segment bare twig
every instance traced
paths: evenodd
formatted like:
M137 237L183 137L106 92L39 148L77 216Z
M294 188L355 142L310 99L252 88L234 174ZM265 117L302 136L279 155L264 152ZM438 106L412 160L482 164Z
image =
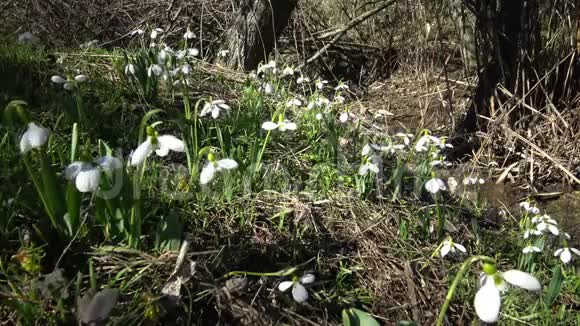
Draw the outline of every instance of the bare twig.
M389 0L382 3L375 8L359 16L341 28L335 31L325 34L320 38L325 38L331 35L335 35L333 39L302 64L298 67L300 68L312 62L322 55L327 49L335 43L349 30L353 28L381 11L386 8L394 4L397 0Z

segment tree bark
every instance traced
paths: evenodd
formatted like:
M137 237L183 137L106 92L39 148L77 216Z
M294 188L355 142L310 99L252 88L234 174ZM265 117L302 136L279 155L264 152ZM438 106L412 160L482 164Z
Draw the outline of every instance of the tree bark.
M514 94L518 93L516 89L518 75L518 71L527 69L541 46L541 40L538 33L539 29L538 9L536 0L503 0L498 3L494 0L484 0L479 2L480 7L476 11L479 33L485 40L478 45L483 48L482 68L479 74L479 82L469 108L463 120L456 131L456 144L460 145L453 155L457 158L469 153L477 144L467 141L470 135L479 130L486 130L485 122L480 123L478 116L490 116L490 100L495 94L496 85L500 83ZM493 52L488 52L487 47ZM496 9L497 3L500 7Z
M259 63L267 60L268 56L276 46L276 41L278 37L287 25L291 14L296 6L298 0L243 0L242 4L237 13L234 23L229 27L222 50L228 50L226 55L218 58L218 62L227 67L235 69L243 69L247 71L256 69Z

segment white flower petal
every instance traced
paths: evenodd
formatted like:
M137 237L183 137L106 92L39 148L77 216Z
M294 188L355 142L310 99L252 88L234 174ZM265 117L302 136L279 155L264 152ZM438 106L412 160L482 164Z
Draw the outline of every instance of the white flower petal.
M362 177L362 175L366 175L369 169L369 164L367 163L362 165L361 165L358 172L360 176L361 175Z
M579 250L575 248L569 248L569 250L570 250L575 254L580 256L580 250Z
M33 149L38 148L44 145L47 141L50 134L49 130L43 127L39 126L32 122L28 123L28 129L24 133L21 138L20 143L20 147L21 153L25 153Z
M266 121L268 122L264 122L261 127L265 130L270 131L278 128L278 124L271 121Z
M534 291L538 291L541 289L541 285L537 278L532 275L528 273L517 270L509 270L502 273L502 278L506 281L511 284L527 290Z
M475 296L474 302L474 306L477 314L479 318L483 321L487 323L494 323L498 320L500 311L501 303L501 299L499 290L495 286L492 282L486 282L486 284L479 289Z
M283 125L286 130L292 130L292 131L297 129L297 124L292 122L285 122L284 125Z
M440 254L442 258L446 256L449 252L451 248L451 246L449 242L447 241L442 245L441 249Z
M341 123L346 123L348 121L348 117L349 117L348 113L344 112L340 115L339 119Z
M283 292L287 291L293 284L293 282L291 281L283 281L278 285L278 289Z
M309 296L307 291L305 287L299 283L295 283L292 290L292 295L294 299L297 303L301 303L306 301L307 300Z
M74 77L75 81L79 83L85 82L86 81L88 77L85 75L81 75L83 74L79 75L78 75Z
M100 170L96 168L89 168L91 169L82 170L78 173L75 179L75 184L77 188L80 192L93 192L98 190L100 179Z
M58 84L62 84L66 82L66 78L65 80L63 77L56 75L55 75L51 77L51 81Z
M78 174L81 170L86 169L87 162L75 161L67 166L64 171L65 178L68 180L73 180Z
M369 163L369 170L375 173L378 173L379 172L379 168L377 164Z
M70 91L74 89L75 88L73 83L68 81L64 83L63 88Z
M156 150L156 154L163 157L167 155L169 150L177 152L185 152L185 146L182 140L172 135L163 135L157 137L158 145L158 149Z
M441 179L433 178L432 177L425 185L425 189L430 192L430 193L435 194L441 190L445 190L447 189L444 183Z
M564 248L559 248L561 249L557 249L554 254L554 256L560 256L560 255L564 250Z
M307 273L309 274L305 274L299 279L300 283L305 284L309 284L314 282L315 280L315 275L313 274Z
M548 224L548 229L551 233L555 235L559 235L559 230L556 226L552 224Z
M456 248L460 251L464 253L466 253L466 249L463 245L456 243L453 244L455 248Z
M206 166L204 166L201 172L200 177L200 184L203 185L207 184L212 181L215 175L216 169L213 164L214 163L209 162Z
M219 160L217 163L220 168L229 170L231 169L235 169L238 167L238 163L235 160L231 159L221 159L223 160Z
M152 138L148 137L147 138L143 143L138 146L132 154L130 160L130 165L135 166L142 164L148 156L152 153L153 149L153 144L151 143L151 139Z
M560 259L563 263L568 264L571 260L572 256L570 251L568 248L564 248L564 249L560 255Z

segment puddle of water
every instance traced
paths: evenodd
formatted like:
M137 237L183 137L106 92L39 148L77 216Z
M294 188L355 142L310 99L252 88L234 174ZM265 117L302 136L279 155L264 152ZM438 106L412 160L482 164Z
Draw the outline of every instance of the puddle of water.
M540 197L536 199L537 205L540 210L557 220L563 230L576 239L580 238L580 191L571 191L560 194L556 194L549 199ZM485 201L492 207L500 209L507 209L516 217L520 216L521 212L518 204L525 199L525 192L510 184L485 184L480 186L480 197L482 201ZM474 186L466 187L460 184L457 194L462 194L464 191L464 196L470 200L474 200L476 195Z

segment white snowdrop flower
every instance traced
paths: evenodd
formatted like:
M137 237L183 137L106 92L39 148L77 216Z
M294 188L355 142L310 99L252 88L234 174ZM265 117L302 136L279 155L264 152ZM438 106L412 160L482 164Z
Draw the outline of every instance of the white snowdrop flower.
M142 29L138 29L133 31L132 31L130 35L133 36L137 35L141 35L145 33L146 32Z
M54 83L59 84L63 84L67 82L68 81L64 78L60 76L56 75L55 75L51 77L51 81Z
M484 179L480 178L470 177L466 177L468 178L463 179L463 184L466 185L484 184L485 183Z
M18 35L18 42L23 43L30 43L34 42L36 38L32 33L27 31L28 32L24 32Z
M157 64L153 64L148 68L147 73L148 77L152 77L154 75L158 77L162 75L163 71L163 69Z
M393 144L389 144L385 146L383 145L380 146L376 145L370 145L375 149L384 152L388 154L394 154L398 151L404 151L405 147L404 145L400 144L395 145Z
M264 82L259 88L259 90L264 92L264 93L268 95L272 95L274 92L275 88L273 84L268 82Z
M191 65L187 64L184 64L180 69L183 74L187 75L191 73L192 72L192 68Z
M223 159L216 161L214 156L211 152L208 156L208 162L202 169L200 176L200 184L203 185L207 184L212 181L215 176L216 172L220 172L224 170L230 170L238 168L238 164L235 160L229 159Z
M178 50L176 54L176 58L179 60L181 60L187 56L188 52L187 50Z
M297 128L297 127L296 123L294 123L288 120L284 120L278 123L278 128L280 131L291 130L296 130Z
M350 120L355 121L357 118L358 117L354 114L350 112L344 112L339 116L339 120L341 123L345 123Z
M566 231L565 233L564 231L563 236L566 240L570 240L571 238L571 237Z
M540 220L536 227L537 230L543 232L548 231L554 235L559 235L559 230L557 225L557 221L556 221L548 216L549 215L543 215L548 218L545 218Z
M187 40L195 38L195 34L188 28L186 32L184 33L183 38Z
M315 116L316 120L320 120L319 121L323 119L323 117L322 113L317 113Z
M527 239L532 235L538 236L543 234L542 232L536 229L527 229L524 233L523 238L526 239Z
M298 303L304 302L308 299L309 295L304 285L312 284L315 280L315 276L312 274L306 274L301 277L297 279L290 281L284 281L279 284L278 288L281 292L285 292L292 287L292 295L294 300Z
M499 319L501 304L501 292L506 291L507 287L506 282L512 285L531 291L537 291L541 290L541 284L535 277L530 274L517 270L511 270L501 273L496 270L496 267L490 264L484 264L483 268L485 273L482 279L482 285L475 296L474 303L475 310L479 318L486 323L495 323Z
M295 72L293 68L289 67L285 67L282 72L282 76L289 76L294 75Z
M67 166L64 172L65 178L74 182L77 189L81 192L94 192L98 190L101 176L101 171L113 171L122 167L122 162L117 158L110 156L104 156L95 161L96 165L86 162L76 161Z
M365 156L369 155L372 151L371 145L369 144L365 144L362 149L361 153L364 157Z
M316 103L318 107L322 107L330 105L330 101L326 98L322 96L320 96L316 99Z
M316 85L316 87L320 90L322 90L328 83L328 81L326 80L317 80Z
M129 64L126 65L124 70L126 75L134 75L136 71L136 69L134 65L129 63Z
M281 131L292 130L296 130L297 128L297 124L292 122L288 120L283 120L278 122L268 121L263 123L261 127L265 130L269 131L273 130L278 129Z
M164 30L160 28L156 28L152 30L150 34L150 38L152 39L156 39L158 35L164 32Z
M338 85L334 88L336 90L334 91L347 90L349 89L349 86L346 84L342 83Z
M300 107L302 104L302 102L298 99L295 98L288 101L287 100L286 107Z
M219 56L217 57L221 57L224 58L228 55L230 51L228 50L223 50L219 51L217 55Z
M430 140L429 136L425 135L424 134L418 141L415 146L415 151L418 152L424 152L428 150L428 146L430 142Z
M74 80L79 83L85 82L88 78L86 75L81 75L83 74L79 75L78 75L74 77Z
M399 137L403 139L403 143L407 146L409 146L410 142L410 140L414 135L412 134L398 133L394 135L397 137Z
M425 187L426 190L431 193L434 194L438 193L439 191L443 191L447 190L447 188L443 180L437 178L433 178L426 182Z
M228 111L232 108L223 100L214 100L206 103L202 109L200 113L200 117L203 117L210 113L213 119L217 119L222 111Z
M169 57L169 53L164 49L162 49L158 52L157 56L157 60L158 64L162 65L165 64L165 63Z
M365 158L363 163L359 168L359 172L358 170L359 175L363 176L369 173L369 171L375 173L379 173L379 164L381 161L380 157L375 155L371 155L369 158Z
M260 65L258 68L257 72L258 74L271 72L275 74L277 71L277 65L275 61L272 60L267 63L268 64Z
M544 215L538 215L534 216L531 220L532 223L535 224L542 222L547 222L553 224L557 224L557 221L551 218L551 216L547 214L542 214Z
M33 149L36 149L44 145L47 141L50 134L49 130L30 121L27 126L27 130L22 134L20 141L20 151L23 155Z
M535 206L530 205L530 203L526 201L527 202L521 202L519 205L522 209L529 213L535 214L539 214L539 209Z
M442 258L446 256L449 253L455 253L457 249L461 252L466 253L466 249L463 245L456 243L451 239L446 239L443 243L440 250L440 254Z
M187 51L187 55L191 56L192 57L197 57L199 54L199 50L196 48L189 48Z
M539 247L531 245L528 245L522 249L522 253L527 254L541 252L541 249Z
M433 161L429 162L430 166L434 167L439 166L443 166L448 167L452 165L450 162L442 160L435 160Z
M170 135L154 136L148 136L146 140L135 149L131 155L130 160L130 166L136 166L142 164L149 155L154 151L158 156L162 157L167 156L170 150L177 152L185 152L185 146L183 141L174 136Z
M297 77L296 83L299 84L303 84L311 82L309 81L311 80L307 77L301 76L298 79Z
M343 104L346 100L343 96L339 95L338 95L334 97L334 102L339 104Z
M572 252L577 255L580 256L580 250L579 250L575 248L565 247L563 248L558 249L554 252L554 256L558 257L558 255L560 259L563 263L567 264L571 261L572 257Z

